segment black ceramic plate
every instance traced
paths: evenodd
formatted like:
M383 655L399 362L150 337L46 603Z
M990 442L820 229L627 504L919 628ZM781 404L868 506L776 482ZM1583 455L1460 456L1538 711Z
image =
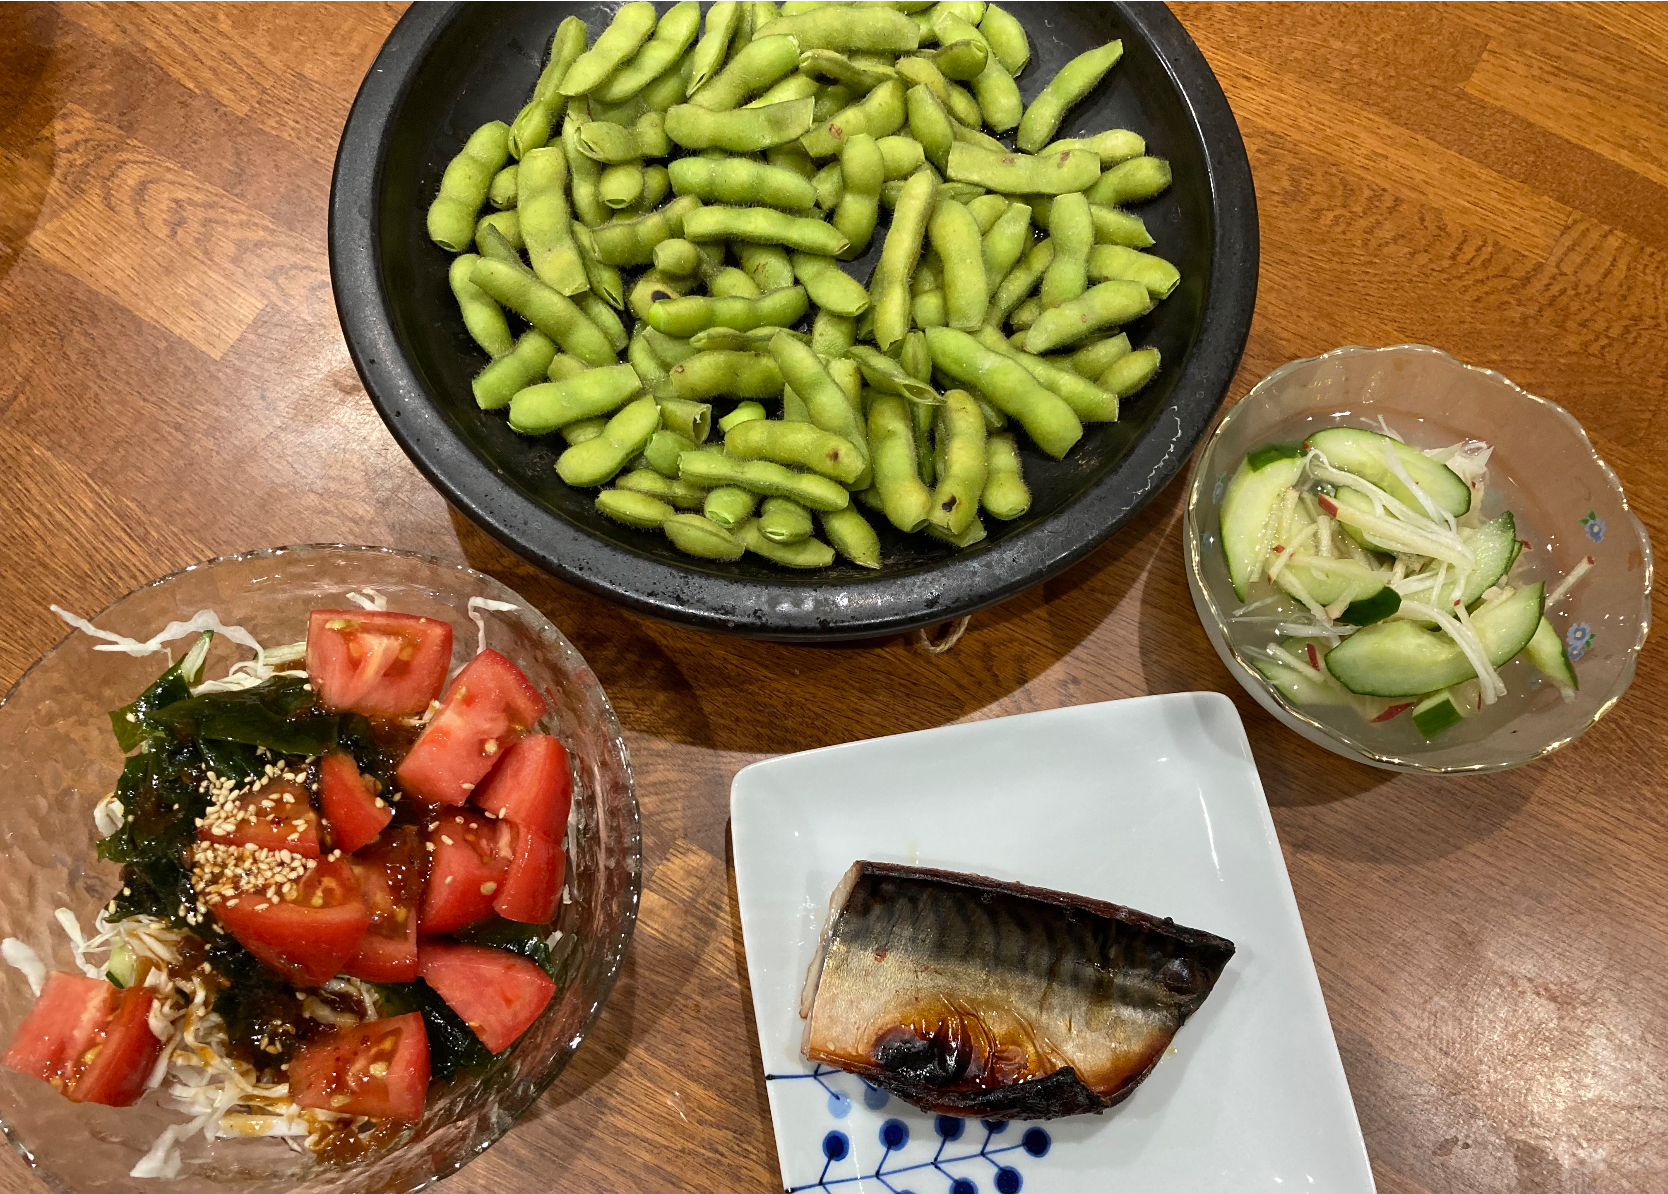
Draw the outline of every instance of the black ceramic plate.
M782 639L860 638L907 630L991 605L1051 576L1089 552L1130 518L1179 471L1222 400L1248 334L1259 268L1255 197L1243 143L1223 92L1191 39L1162 4L1013 4L1030 36L1034 53L1018 82L1028 102L1069 58L1112 37L1124 39L1124 58L1094 93L1069 113L1061 137L1125 126L1146 136L1150 152L1172 161L1175 184L1140 210L1157 242L1153 250L1178 264L1183 281L1175 293L1129 330L1132 342L1161 349L1165 367L1116 424L1094 425L1062 462L1025 447L1023 468L1035 498L1029 514L1009 524L986 518L989 538L967 551L882 528L884 567L875 573L844 564L809 574L788 573L750 555L732 565L708 565L676 553L661 536L620 527L594 512L592 491L569 490L553 473L561 437L524 438L511 431L502 415L477 410L468 383L486 360L464 331L445 277L450 257L427 239L424 214L445 166L472 130L490 119L511 120L529 94L556 24L572 11L587 19L594 39L616 7L604 4L418 4L401 19L364 80L343 134L333 179L329 237L332 278L345 339L365 386L399 444L449 501L504 544L560 577L639 611L711 630Z

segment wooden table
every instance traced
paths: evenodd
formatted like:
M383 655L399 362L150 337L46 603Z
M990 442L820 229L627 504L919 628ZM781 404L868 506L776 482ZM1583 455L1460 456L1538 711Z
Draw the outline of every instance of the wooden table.
M616 703L638 773L644 825L643 914L622 980L586 1047L527 1118L447 1189L779 1189L736 913L726 816L730 776L766 755L965 720L1155 692L1220 688L1239 703L1261 768L1379 1183L1385 1190L1647 1190L1668 1186L1668 833L1664 833L1668 660L1658 633L1624 702L1578 745L1504 777L1434 780L1367 770L1314 748L1265 716L1222 669L1195 619L1180 565L1179 483L1107 545L1062 576L976 618L959 647L932 658L904 639L852 648L782 647L704 636L629 615L534 572L448 510L389 438L361 388L338 331L326 267L326 203L337 136L362 75L398 14L396 6L12 6L0 12L0 686L63 635L48 601L91 613L150 577L223 552L310 540L387 543L487 569L540 605L584 651ZM1256 173L1263 233L1260 303L1232 398L1280 363L1342 344L1433 343L1561 402L1581 418L1660 544L1668 542L1668 437L1659 418L1668 382L1668 11L1660 5L1193 7L1178 9L1234 103ZM0 1188L38 1188L8 1152Z

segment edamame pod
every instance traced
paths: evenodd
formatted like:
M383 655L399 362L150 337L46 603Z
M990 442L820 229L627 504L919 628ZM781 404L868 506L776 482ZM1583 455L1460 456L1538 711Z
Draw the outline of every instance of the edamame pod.
M932 524L954 537L964 536L976 517L987 474L986 429L983 416L971 395L964 390L951 390L944 395L944 404L937 411L937 434L940 456L929 518Z
M733 533L746 549L782 566L806 569L823 568L833 563L834 553L831 548L817 540L808 537L789 543L776 542L766 535L759 519L752 519L740 525Z
M693 279L673 277L651 268L638 277L628 297L628 304L637 319L646 322L649 312L657 302L682 297L693 284Z
M784 383L775 359L762 351L768 346L760 343L758 351L712 350L699 352L669 369L668 390L675 397L696 400L725 396L746 399L773 399L779 397Z
M1052 260L1042 280L1039 297L1045 310L1079 297L1087 288L1089 252L1093 245L1093 226L1089 203L1082 193L1074 192L1059 196L1052 205L1049 223L1049 238L1054 247Z
M501 357L513 349L515 342L501 308L483 291L469 280L470 270L479 258L476 254L466 253L455 258L449 267L448 281L460 308L466 328L477 344L492 358Z
M943 273L946 310L949 326L970 331L979 327L984 319L989 297L983 263L980 232L975 221L963 204L940 197L929 223L929 236L941 260L955 264Z
M779 335L771 340L771 352L782 372L784 380L804 403L811 423L850 442L859 455L862 465L867 465L866 443L862 428L843 389L832 377L820 359L808 345L791 337ZM867 470L865 466L854 480L857 488L865 487Z
M481 218L475 226L475 243L477 251L484 255L484 235L488 233L497 234L513 249L518 250L524 247L519 225L518 213L514 209L490 214Z
M866 465L861 450L848 439L807 422L755 419L738 424L727 430L724 447L729 456L745 460L768 460L778 464L802 467L845 485L852 485L863 475Z
M973 545L988 537L982 522L975 516L967 529L961 535L952 535L938 526L929 524L925 529L926 533L932 537L948 543L957 548L965 548Z
M577 138L580 149L586 156L606 165L664 156L670 151L670 141L664 126L664 117L658 112L646 112L628 127L609 122L594 120L579 126Z
M922 85L928 88L957 123L963 125L979 125L984 121L977 102L965 88L949 81L935 63L925 57L910 57L897 60L896 70L909 86Z
M616 353L624 351L629 344L629 335L617 313L593 292L587 290L574 296L574 301L584 314L603 334Z
M868 416L868 432L874 476L873 488L879 496L882 509L889 521L900 530L907 532L919 530L927 523L931 509L932 495L919 476L913 417L905 400L895 395L876 393L871 401Z
M808 211L817 200L814 186L792 170L742 158L717 159L701 156L690 156L674 160L668 167L672 188L678 195L692 195L708 203L731 204L760 204L790 212Z
M492 180L509 159L509 128L501 121L492 121L475 130L445 169L438 192L427 213L427 233L435 243L455 254L466 250L474 238L477 214L486 201Z
M800 54L798 66L802 73L822 82L843 83L858 93L866 93L888 80L896 77L896 71L885 62L860 63L837 51L825 49L813 49Z
M880 152L883 166L883 180L906 178L920 168L925 160L924 148L912 136L895 134L875 139L875 143ZM848 146L853 138L847 137ZM844 160L844 153L842 149L842 164Z
M902 80L894 78L883 83L856 102L836 113L833 117L803 134L799 141L813 159L820 159L837 155L848 137L864 134L878 138L895 133L904 125L906 118L906 88Z
M721 418L718 423L720 432L726 434L732 429L744 423L763 420L769 416L760 402L748 400L738 403L729 413Z
M673 105L684 102L687 97L690 66L687 56L670 67L644 88L637 98L643 102L647 110L664 114Z
M607 77L631 57L656 29L657 17L654 5L646 0L633 0L620 7L611 23L597 39L596 43L576 60L567 72L558 89L560 93L569 97L587 94L599 87Z
M570 354L558 353L552 360L546 372L547 379L551 381L563 381L589 370L591 367Z
M668 376L665 368L648 345L639 328L630 339L627 350L627 361L636 371L643 386L658 395L663 389Z
M1125 160L1144 155L1146 147L1145 139L1138 134L1125 129L1109 129L1088 137L1056 140L1037 152L1042 155L1074 149L1081 149L1093 152L1100 158L1103 169Z
M1121 209L1091 204L1091 211L1095 229L1096 243L1101 244L1114 244L1139 249L1151 246L1155 242L1140 217Z
M1089 254L1087 262L1088 276L1094 280L1123 279L1140 282L1155 299L1163 299L1174 291L1180 280L1179 272L1173 264L1163 258L1123 246L1108 244L1095 246Z
M699 3L694 0L683 0L675 4L660 18L653 35L636 53L632 59L616 71L592 93L594 98L606 103L620 103L635 95L675 63L693 42L701 22Z
M805 288L809 297L819 308L840 315L855 317L869 306L869 296L865 287L840 268L832 257L795 252L791 258L796 278Z
M981 239L981 253L985 268L986 285L992 295L1017 264L1032 243L1030 226L1031 210L1025 203L1013 202L1008 204Z
M910 88L906 94L906 105L910 135L922 146L925 156L941 171L945 168L950 150L955 142L951 121L943 106L927 87L919 84Z
M573 236L566 191L568 175L566 155L560 147L545 147L528 151L519 168L518 212L520 228L534 273L541 281L567 296L577 295L590 289L589 279Z
M1047 157L1010 153L1002 154L959 140L951 147L945 173L952 180L971 183L1006 194L1046 194L1055 195L1084 190L1101 177L1098 157L1085 150L1072 150Z
M986 235L1002 215L1006 214L1012 204L1006 196L994 193L985 193L964 202L978 227L981 236Z
M997 327L1022 303L1043 276L1053 257L1053 246L1051 240L1045 239L1033 245L1022 259L997 286L986 313L985 321L988 326Z
M1129 354L1131 347L1127 334L1119 333L1083 346L1064 359L1065 363L1080 376L1096 382L1114 362Z
M711 408L709 404L671 397L659 398L662 425L669 429L675 431L697 444L703 444L707 440L711 426Z
M848 358L838 358L828 362L827 366L830 376L843 392L853 415L856 430L866 441L856 445L867 457L866 430L866 413L862 400L863 387L861 373L856 363Z
M793 544L809 538L813 530L811 514L806 508L790 499L777 497L767 497L762 503L757 523L759 531L767 540L777 544Z
M556 460L556 471L565 483L578 487L591 487L603 484L620 472L628 462L640 453L660 421L659 410L653 397L643 397L627 405L610 418L602 434L594 439L567 448Z
M695 240L684 233L688 217L701 209L701 201L693 196L682 196L663 207L634 219L613 221L590 230L597 258L607 265L620 266L640 265L652 262L654 247L662 241L674 237Z
M885 175L885 155L876 139L866 134L857 134L847 138L841 152L842 196L831 217L832 226L849 242L847 250L836 255L846 260L852 260L867 250L877 222L880 192Z
M715 75L723 64L742 17L741 5L735 0L718 0L707 11L705 30L689 58L691 68L688 84L689 93L697 91Z
M824 535L830 544L839 554L858 566L877 570L881 564L881 554L878 536L865 517L851 505L842 510L821 513L820 519Z
M768 164L792 170L808 181L812 180L818 172L818 167L804 150L803 146L796 140L770 148L765 151L765 159Z
M929 56L947 78L959 81L974 81L985 70L990 58L990 51L984 42L971 39L965 39L944 45Z
M599 200L611 210L618 211L636 205L643 192L645 179L640 161L611 165L604 170L598 185Z
M943 288L923 292L912 297L911 313L914 324L920 329L948 326L948 315L946 298Z
M819 219L793 216L770 208L751 208L720 206L705 206L691 212L684 218L682 233L687 239L697 242L726 240L765 243L830 257L849 249L849 241L834 228Z
M970 83L984 122L998 132L1007 132L1020 122L1024 107L1018 88L1012 77L1002 66L997 56L988 52L988 44L977 28L960 17L948 12L934 19L933 26L941 44L948 45L964 40L973 40L987 46L987 65Z
M568 167L570 196L574 213L585 226L594 228L606 222L612 214L600 200L599 187L602 168L597 162L584 153L579 142L579 131L582 125L571 110L562 129L562 146Z
M1003 68L1012 76L1017 76L1029 62L1030 50L1027 36L1021 22L1011 14L993 4L987 4L985 12L978 25L991 50Z
M681 238L669 238L656 245L652 252L653 267L663 273L686 277L695 274L702 260L694 243Z
M482 259L506 263L518 269L527 269L519 253L495 227L488 226L477 230L477 238Z
M1087 195L1091 203L1112 206L1149 199L1166 189L1171 183L1172 173L1169 163L1162 159L1150 156L1141 156L1120 163L1105 171L1088 190Z
M597 259L594 240L588 227L574 219L570 224L570 230L591 290L616 310L623 309L625 300L623 280L617 268L603 263Z
M1119 279L1098 284L1077 298L1043 311L1029 330L1024 345L1025 351L1038 354L1084 338L1102 329L1127 323L1151 310L1153 301L1146 287L1136 282Z
M775 326L763 326L749 331L740 331L726 327L712 327L697 333L686 342L697 351L729 351L764 354L768 357L770 341L777 335L787 335L806 343L811 339L807 334Z
M1063 66L1026 109L1016 132L1016 146L1027 153L1036 153L1053 138L1067 110L1087 96L1122 56L1123 48L1121 40L1114 40L1079 55Z
M509 422L513 429L524 434L544 434L573 422L611 414L641 390L640 377L629 364L590 369L565 380L526 386L516 392L509 402Z
M645 324L636 328L636 334L640 335L659 361L668 368L688 359L702 349L687 339L669 337Z
M941 290L943 285L943 275L942 262L937 252L929 244L920 257L911 280L911 293L917 295L933 290Z
M488 190L488 201L493 207L501 210L516 207L519 164L512 162L494 175Z
M956 140L1001 156L1006 156L1012 152L1001 141L984 133L976 126L965 126L958 124L953 129Z
M1132 352L1111 364L1100 378L1099 385L1122 398L1130 396L1149 383L1162 363L1158 349L1146 348Z
M590 419L581 420L567 424L559 429L563 438L570 446L586 442L601 435L605 429L608 421L608 416L598 416Z
M594 503L597 510L606 517L636 529L649 530L657 529L676 512L671 505L645 494L622 489L606 489L598 493Z
M1082 424L1067 402L1047 389L1016 362L985 347L967 333L949 328L937 328L926 331L936 369L980 393L1011 418L1017 419L1040 449L1059 459L1082 437Z
M833 6L779 18L768 25L769 34L792 35L803 52L818 49L874 51L896 53L912 53L920 43L921 27L906 15L878 6L864 6L860 11Z
M909 281L920 253L922 242L936 197L936 184L931 174L923 170L910 177L897 204L870 287L871 301L875 324L874 338L883 351L900 340L909 329L910 319Z
M840 356L855 344L856 322L854 318L837 315L825 309L820 309L814 318L811 334L811 347L822 357L832 359Z
M533 96L517 115L510 127L509 146L512 155L519 159L531 150L548 144L553 130L564 115L568 101L559 88L569 68L586 49L587 33L584 21L575 15L562 20L554 36L548 60L535 86Z
M1027 512L1031 503L1031 494L1023 479L1017 446L1012 435L1003 433L989 435L986 443L987 463L987 475L980 503L984 511L999 519L1008 520L1017 518Z
M796 140L812 128L814 100L806 98L755 108L744 108L722 112L714 112L687 103L673 106L665 113L665 130L673 141L689 149L720 149L735 153L758 152Z
M534 328L520 336L511 352L496 359L472 380L472 392L480 410L498 409L510 403L514 394L544 377L556 353L555 343Z
M1010 324L1017 330L1026 331L1035 323L1042 313L1042 305L1039 297L1034 295L1018 306L1010 317Z
M819 90L819 83L809 76L796 72L783 78L757 97L747 102L746 107L760 107L809 97L814 98Z
M729 531L699 514L674 514L661 524L661 529L677 549L692 556L725 562L733 562L744 554L745 548Z
M502 305L515 311L568 352L594 367L616 364L616 355L608 339L571 299L543 283L524 267L482 258L471 269L470 280Z
M682 452L697 449L693 441L676 432L662 428L653 432L643 451L643 456L650 468L667 478L678 478L678 459Z
M698 511L702 509L708 490L677 477L669 478L649 467L623 473L613 480L617 488L650 496L681 510Z
M799 67L799 46L791 37L772 35L755 39L735 54L721 72L705 85L691 94L689 104L716 112L735 109L751 96L763 91Z
M757 298L689 296L655 302L648 310L647 319L650 326L671 336L688 337L707 328L721 326L743 331L766 326L789 327L803 317L809 305L803 287L794 286L768 292Z
M995 328L984 327L975 336L983 346L1020 364L1041 384L1064 400L1084 422L1108 422L1117 420L1119 413L1118 397L1074 372L1016 348Z
M751 516L759 501L758 495L738 487L725 485L709 490L703 504L703 512L706 517L726 529L731 529L745 521Z
M761 289L745 271L732 267L722 267L709 275L707 279L708 294L714 297L735 297L756 298L762 293Z
M683 478L696 484L716 486L735 486L763 496L789 497L814 510L837 510L849 504L849 492L838 483L815 473L796 473L774 462L759 460L745 461L714 453L686 453L680 459L680 471Z
M787 251L779 246L737 241L731 245L743 270L749 274L759 286L762 292L774 291L794 284L795 278Z

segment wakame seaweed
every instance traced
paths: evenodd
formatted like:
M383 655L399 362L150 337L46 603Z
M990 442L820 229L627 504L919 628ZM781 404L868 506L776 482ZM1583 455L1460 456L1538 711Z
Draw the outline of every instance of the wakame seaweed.
M377 984L384 1017L420 1011L424 1018L429 1047L432 1080L444 1080L461 1068L473 1074L482 1072L494 1057L469 1027L431 987L420 979L411 983Z
M316 701L306 681L299 677L275 676L252 688L231 692L208 693L178 701L155 711L150 719L183 734L261 747L283 755L319 755L336 744L341 719L337 715L307 712Z
M494 919L456 931L453 936L461 942L501 949L531 959L552 978L556 978L556 968L548 938L552 926L530 925L502 918Z

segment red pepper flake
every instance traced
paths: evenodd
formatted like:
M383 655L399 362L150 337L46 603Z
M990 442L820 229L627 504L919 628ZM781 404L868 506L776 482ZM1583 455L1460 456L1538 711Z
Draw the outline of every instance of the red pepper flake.
M1407 710L1413 707L1414 701L1401 704L1393 705L1372 720L1374 724L1385 722L1392 719Z

